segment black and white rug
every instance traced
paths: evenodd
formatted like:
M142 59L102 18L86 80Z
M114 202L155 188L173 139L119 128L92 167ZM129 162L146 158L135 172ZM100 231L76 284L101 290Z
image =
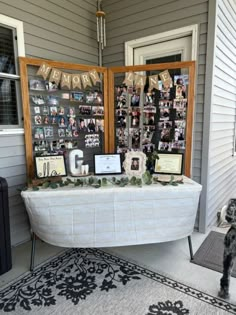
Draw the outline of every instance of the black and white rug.
M236 314L236 306L171 279L167 277L110 254L98 249L71 249L37 268L32 273L28 273L6 287L0 290L0 313L43 315L59 314L102 315L106 314L113 315L141 315L202 314L211 315Z

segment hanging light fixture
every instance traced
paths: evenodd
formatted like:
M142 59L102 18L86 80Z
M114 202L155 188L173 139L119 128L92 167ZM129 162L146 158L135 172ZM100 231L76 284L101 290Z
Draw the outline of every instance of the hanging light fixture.
M99 65L102 66L102 51L106 45L106 28L105 13L102 9L102 0L97 0L97 10L96 14L97 22L97 39L99 46Z

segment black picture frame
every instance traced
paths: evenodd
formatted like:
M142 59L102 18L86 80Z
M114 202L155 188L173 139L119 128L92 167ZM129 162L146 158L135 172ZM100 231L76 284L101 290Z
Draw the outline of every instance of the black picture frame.
M67 171L65 159L64 155L43 155L41 156L35 156L34 160L35 164L35 169L36 177L39 179L55 177L58 177L67 176ZM58 161L58 169L54 169L56 161ZM51 172L51 170L52 165L53 166L53 170ZM59 164L60 161L60 166ZM62 171L59 170L61 169Z
M115 175L122 174L122 169L121 154L117 153L113 153L115 154L94 154L94 174L97 175ZM110 166L109 163L111 160L112 157L114 157L114 162L118 163L117 164L117 171L113 170L115 169L113 168L109 171ZM104 171L101 171L101 168L98 163L102 163L103 161L103 165L102 169L104 169ZM116 161L115 162L115 157L118 160ZM108 162L106 166L106 161ZM107 172L106 170L107 168ZM109 162L108 161L109 159Z
M183 153L179 153L158 151L158 155L159 159L156 160L155 164L154 173L158 174L175 175L183 175L184 156L184 154ZM166 159L166 162L167 164L169 159L169 172L168 169L168 165L166 165L166 170L165 167L163 172L161 169L162 168L158 169L158 162L160 167L160 160L162 159ZM172 157L173 162L172 166L170 162L170 161ZM176 168L175 170L174 163L176 163ZM176 160L175 162L173 159L177 159ZM179 158L179 161L176 161L178 160ZM176 170L177 168L177 172Z

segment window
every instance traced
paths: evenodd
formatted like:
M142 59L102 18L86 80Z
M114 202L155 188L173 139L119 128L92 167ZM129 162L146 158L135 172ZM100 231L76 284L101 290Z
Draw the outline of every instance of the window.
M25 56L24 51L23 28L22 22L10 18L2 15L0 15L0 129L2 130L18 128L22 127L22 112L21 108L20 85L20 79L18 65L18 56Z

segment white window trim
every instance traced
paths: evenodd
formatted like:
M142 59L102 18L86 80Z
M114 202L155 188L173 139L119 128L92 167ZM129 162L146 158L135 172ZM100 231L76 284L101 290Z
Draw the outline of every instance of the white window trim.
M192 25L165 32L148 36L133 40L125 42L125 64L126 66L133 65L134 63L134 49L140 47L147 45L149 45L159 43L163 41L169 40L191 35L192 37L192 60L197 60L198 52L198 37L199 27L197 24L193 25Z
M9 17L4 15L0 14L0 24L8 26L16 29L17 41L17 49L18 57L25 57L25 50L24 35L23 22ZM20 134L24 134L24 129L22 128L1 129L1 125L0 127L0 136L3 135L9 135Z

